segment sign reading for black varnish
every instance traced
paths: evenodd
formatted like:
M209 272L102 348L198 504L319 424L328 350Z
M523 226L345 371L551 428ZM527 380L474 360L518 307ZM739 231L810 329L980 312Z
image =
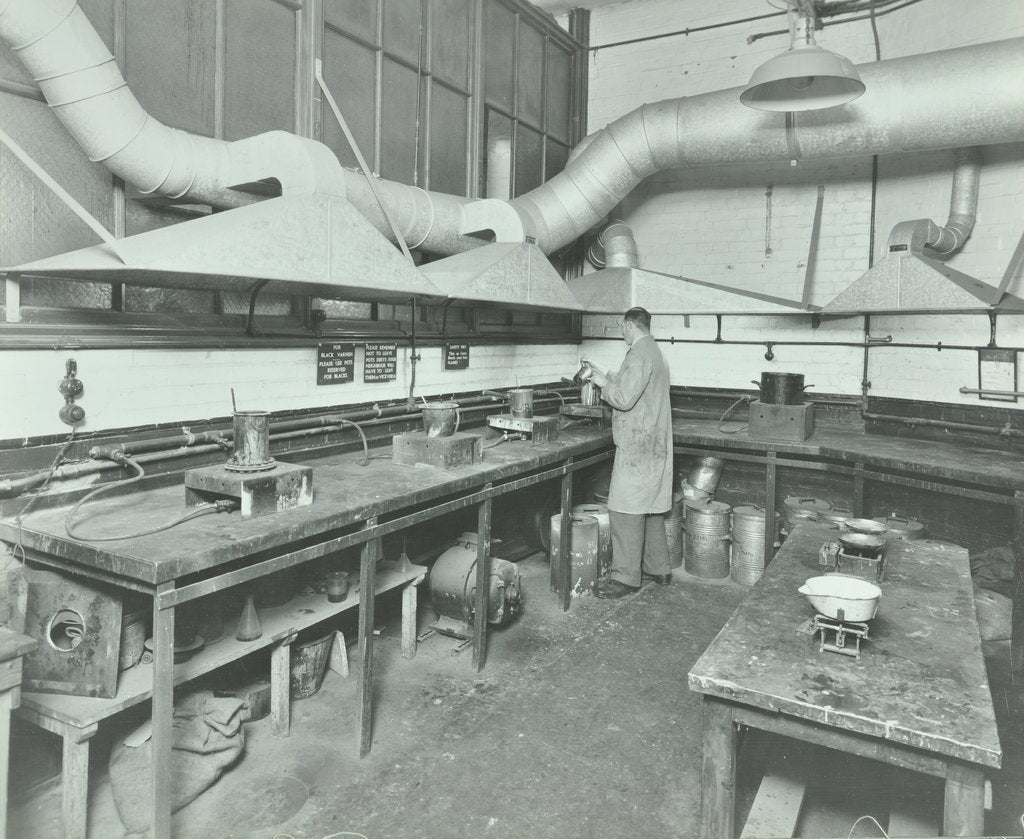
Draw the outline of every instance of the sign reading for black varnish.
M397 343L387 344L365 344L363 382L368 383L387 382L396 380L396 369Z
M318 346L317 379L317 385L329 385L354 382L354 367L355 353L354 344L348 343L323 343Z
M458 370L467 369L469 365L469 361L470 347L468 343L449 343L445 344L444 365L444 370Z

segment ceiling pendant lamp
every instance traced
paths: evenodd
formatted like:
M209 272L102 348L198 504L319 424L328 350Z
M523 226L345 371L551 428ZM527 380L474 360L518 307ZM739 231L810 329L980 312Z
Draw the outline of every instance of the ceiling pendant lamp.
M865 92L865 87L851 61L845 57L819 47L814 41L812 16L802 11L798 14L790 10L790 24L791 46L787 51L765 62L756 69L739 98L743 104L754 109L783 112L814 110L842 105L855 99Z

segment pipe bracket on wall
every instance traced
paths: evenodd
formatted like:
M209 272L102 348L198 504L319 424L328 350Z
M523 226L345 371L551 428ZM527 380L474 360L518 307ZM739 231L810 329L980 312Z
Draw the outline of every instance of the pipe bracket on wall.
M991 310L987 313L990 323L990 339L987 348L996 348L997 346L996 338L997 324L997 313Z

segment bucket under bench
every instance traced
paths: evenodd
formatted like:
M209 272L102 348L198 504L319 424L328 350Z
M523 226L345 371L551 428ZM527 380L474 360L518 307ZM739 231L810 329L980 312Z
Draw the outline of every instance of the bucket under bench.
M163 533L111 542L80 542L65 535L64 520L71 504L35 509L23 516L20 529L12 516L0 519L0 539L21 545L28 559L40 566L152 597L153 662L123 671L112 699L25 691L19 715L63 738L62 811L65 834L69 839L85 839L87 828L89 742L102 720L151 698L153 774L152 822L154 839L168 839L171 834L171 792L165 780L170 774L174 688L262 648L271 647L271 708L275 732L283 736L289 731L289 645L300 630L353 608L359 608L359 697L360 755L368 754L372 740L373 650L373 598L361 595L402 589L402 652L407 658L415 654L417 587L428 571L424 566L380 561L382 537L460 509L476 508L479 534L476 614L485 617L474 621L473 662L478 671L486 662L490 527L493 498L553 479L560 479L562 520L569 525L574 472L613 457L610 430L593 427L566 429L555 442L539 443L515 441L488 450L483 462L447 469L395 465L389 457L362 464L361 452L294 458L295 463L313 467L313 505L245 520L236 514L199 517ZM359 591L334 604L321 595L300 596L283 605L260 609L261 637L243 643L231 635L186 661L174 664L175 608L351 547L360 547ZM162 485L89 503L79 517L80 529L100 535L147 530L167 521L184 503L184 487ZM570 586L562 586L562 609L569 609ZM572 567L566 561L558 571L567 581Z

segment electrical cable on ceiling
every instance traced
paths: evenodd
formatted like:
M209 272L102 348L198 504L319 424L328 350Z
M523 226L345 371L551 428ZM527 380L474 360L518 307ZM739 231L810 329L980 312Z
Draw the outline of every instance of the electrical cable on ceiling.
M819 19L829 18L827 25L833 25L865 20L873 17L880 17L887 14L904 9L923 0L904 0L898 5L893 5L900 0L877 0L876 5L879 9L870 14L832 20L838 15L846 14L871 9L869 3L859 4L848 4L841 10L819 11ZM751 44L763 38L790 33L788 29L765 32L756 33L747 37L747 43Z

